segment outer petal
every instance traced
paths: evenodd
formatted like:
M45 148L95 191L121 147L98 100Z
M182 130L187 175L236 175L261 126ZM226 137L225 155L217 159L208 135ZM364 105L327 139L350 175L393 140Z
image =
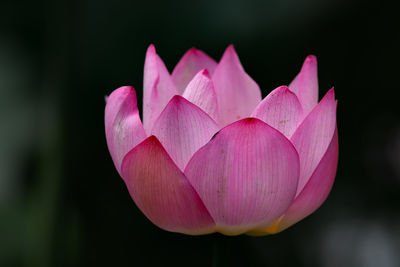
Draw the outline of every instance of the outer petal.
M198 72L203 69L207 69L212 75L217 65L217 64L214 60L203 52L194 48L188 50L177 64L172 73L172 79L179 93L182 94L187 85Z
M281 231L285 229L309 215L319 208L326 199L333 185L334 179L336 174L338 158L338 135L336 130L329 146L324 156L306 185L300 194L296 198L294 202L288 210L280 223L278 230Z
M151 136L130 151L124 159L122 166L122 173L131 196L141 211L155 224L161 228L168 231L179 232L189 234L203 234L213 232L214 227L214 223L207 210L197 194L184 175L177 167L159 142L156 137Z
M208 71L205 69L199 72L191 81L186 88L182 96L202 109L216 121L218 121L218 105L213 83L212 82Z
M112 157L115 166L121 176L121 164L124 156L135 146L146 138L146 136L138 113L136 94L134 88L129 86L125 86L117 89L108 97L105 109L105 128L108 148Z
M217 225L217 231L229 235L236 235L258 227L267 227L283 214L292 202L296 192L299 169L299 162L298 155L292 144L280 133L260 120L253 118L247 118L231 124L220 131L210 142L195 153L185 169L185 174L203 201Z
M195 105L180 96L176 95L168 104L155 123L151 133L158 138L178 167L183 170L189 160L192 156L199 148L207 143L213 135L218 131L218 127L214 121L203 111Z
M250 235L259 235L274 234L284 230L312 213L321 206L327 197L332 187L336 173L338 158L338 139L337 128L326 152L316 169L304 188L287 211L286 211L285 215L278 219L274 225L266 229L251 232Z
M324 155L332 139L336 126L336 103L333 89L331 89L324 97L321 101L304 120L293 135L291 140L299 154L300 160L300 174L299 183L296 196L301 192Z
M239 119L246 117L248 117L261 100L261 93L258 86L244 70L236 53L232 45L231 44L226 50L212 77L214 84L219 106L219 112L222 125L226 125Z
M150 45L147 51L144 69L143 94L143 120L144 128L148 134L149 133L154 122L171 98L177 93L168 71L160 57L156 53L154 46Z
M252 117L258 118L262 120L282 133L288 138L293 134L302 119L303 113L301 105L298 99L295 94L290 91L286 86L281 86L272 91L256 108L252 113Z
M290 90L296 94L300 101L302 105L306 115L317 105L318 101L318 85L317 62L317 58L313 55L309 55L306 59L303 64L302 68L300 72L291 83L289 86Z

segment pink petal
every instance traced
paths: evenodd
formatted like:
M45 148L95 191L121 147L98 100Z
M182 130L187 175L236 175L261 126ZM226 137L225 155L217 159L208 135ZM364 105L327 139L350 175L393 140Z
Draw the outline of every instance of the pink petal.
M148 134L149 133L154 122L169 101L177 92L169 74L169 73L160 57L156 53L154 46L150 45L147 51L144 69L143 94L143 120L144 128Z
M124 159L122 166L122 173L131 196L138 207L154 224L167 231L179 232L187 234L204 234L212 232L215 225L207 210L199 197L184 175L173 162L155 136L151 136L131 150Z
M336 173L338 158L338 138L337 129L336 129L326 152L309 180L301 192L296 198L294 202L287 211L279 224L278 231L282 231L297 222L309 215L319 208L326 199L332 187Z
M260 120L253 118L248 118L232 123L223 129L207 144L195 153L185 169L185 174L203 201L217 225L217 231L229 235L240 234L257 227L267 227L283 214L292 202L296 192L299 170L299 161L297 153L292 144L280 133Z
M125 86L114 90L110 96L107 99L105 110L105 128L108 147L116 168L121 176L121 164L124 156L135 146L146 138L146 136L138 113L136 94L134 88L129 86Z
M182 96L188 100L202 109L210 116L216 121L218 121L218 107L217 100L213 84L209 75L208 71L205 69L199 72L190 82L186 88Z
M177 64L172 73L172 79L179 93L182 94L187 85L198 72L203 69L207 69L212 75L217 65L217 64L214 60L203 52L194 48L188 50Z
M303 115L301 114L303 113L301 105L295 94L290 91L286 86L281 86L272 91L256 108L253 112L251 116L258 118L262 120L282 133L289 139L292 135L301 121Z
M331 89L320 102L303 121L291 138L291 140L299 154L300 160L300 174L299 183L296 196L300 193L321 160L327 149L332 139L336 126L336 103L333 89Z
M219 112L222 125L226 125L230 123L245 117L248 117L261 100L261 93L258 86L244 70L236 53L233 46L231 45L226 50L212 77L214 84L219 108Z
M203 111L198 107L180 96L176 95L171 100L154 124L152 131L152 135L154 135L159 139L163 146L179 168L183 170L189 160L192 156L199 148L207 143L213 135L218 131L218 127L214 121Z
M303 64L302 68L300 72L291 83L289 86L290 90L296 94L302 105L306 116L318 103L318 83L317 64L317 60L315 56L311 55L306 58Z

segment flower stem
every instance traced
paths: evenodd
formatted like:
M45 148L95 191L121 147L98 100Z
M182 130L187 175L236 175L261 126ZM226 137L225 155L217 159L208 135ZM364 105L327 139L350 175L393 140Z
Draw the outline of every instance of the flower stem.
M214 234L213 255L212 262L212 266L215 267L224 267L229 266L229 262L230 258L229 256L230 252L230 237L222 235L223 234Z

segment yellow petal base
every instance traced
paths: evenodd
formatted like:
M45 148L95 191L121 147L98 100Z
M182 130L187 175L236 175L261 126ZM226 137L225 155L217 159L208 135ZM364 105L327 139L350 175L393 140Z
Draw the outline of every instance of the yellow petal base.
M281 216L280 218L275 221L272 225L265 229L261 230L259 229L247 232L246 234L252 236L262 236L274 234L278 233L282 230L279 229L280 223L282 220L284 216Z

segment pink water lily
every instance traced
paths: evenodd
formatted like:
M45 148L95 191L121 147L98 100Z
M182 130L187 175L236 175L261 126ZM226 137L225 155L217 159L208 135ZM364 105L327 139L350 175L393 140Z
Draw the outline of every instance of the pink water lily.
M218 63L201 51L190 48L170 74L152 44L147 51L144 69L143 108L143 125L139 115L135 90L128 86L118 88L108 97L105 110L105 126L108 147L116 168L123 179L136 205L154 224L165 230L195 235L219 232L228 235L248 234L263 235L280 232L312 213L324 202L333 185L338 159L338 139L336 123L336 102L333 88L318 102L317 62L315 56L308 56L299 73L289 85L276 88L262 100L259 87L244 70L233 47L229 46Z

